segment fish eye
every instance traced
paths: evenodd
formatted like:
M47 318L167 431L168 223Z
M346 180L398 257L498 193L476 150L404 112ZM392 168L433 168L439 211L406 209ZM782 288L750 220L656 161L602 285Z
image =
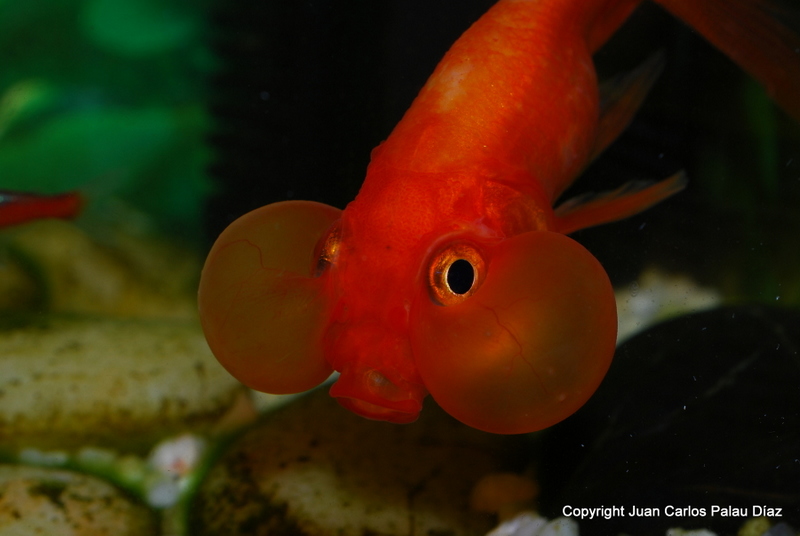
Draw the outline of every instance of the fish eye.
M452 292L459 295L463 295L470 291L475 279L474 269L471 263L465 259L457 259L451 264L447 270L446 279L447 285Z
M321 238L317 244L314 251L312 271L315 277L322 275L334 262L338 253L341 239L341 225L340 220L336 220Z
M433 302L446 306L463 302L475 292L483 281L485 274L485 262L481 254L476 247L467 243L449 244L434 256L429 268L428 281Z

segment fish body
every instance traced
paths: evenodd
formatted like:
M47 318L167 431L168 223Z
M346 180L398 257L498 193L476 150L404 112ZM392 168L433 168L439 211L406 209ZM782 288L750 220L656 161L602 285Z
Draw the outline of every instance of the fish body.
M679 191L685 182L680 174L647 187L625 188L603 195L555 204L581 171L624 129L661 68L658 57L601 91L591 57L639 4L631 0L500 0L451 47L389 138L373 151L362 190L344 211L316 203L291 201L269 205L243 216L221 234L210 253L200 282L199 306L206 337L214 353L229 371L249 386L272 393L303 391L320 383L334 370L341 374L329 391L346 407L368 418L404 423L415 420L428 393L451 415L474 427L496 433L523 433L545 428L569 416L589 398L602 380L615 350L616 316L613 292L607 276L595 258L565 233L632 215ZM762 31L763 39L749 42L735 37L737 24L745 31L781 28L770 17L757 17L766 3L760 0L665 0L658 2L701 30L709 39L753 73L792 114L798 110L794 91L800 88L800 60L792 50L799 42L788 30ZM721 16L721 21L707 21L709 14ZM764 41L780 49L765 51Z

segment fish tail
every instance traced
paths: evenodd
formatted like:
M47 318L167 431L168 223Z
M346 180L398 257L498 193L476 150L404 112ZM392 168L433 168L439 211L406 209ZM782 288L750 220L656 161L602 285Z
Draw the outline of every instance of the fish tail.
M696 30L750 74L762 83L771 97L795 119L800 120L800 38L777 19L780 9L771 0L654 0Z

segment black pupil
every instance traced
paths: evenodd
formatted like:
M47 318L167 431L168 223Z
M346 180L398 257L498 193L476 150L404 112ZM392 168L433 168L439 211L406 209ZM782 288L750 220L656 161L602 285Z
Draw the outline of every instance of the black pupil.
M472 265L465 259L458 259L451 264L447 272L447 284L452 292L459 295L467 293L471 288L474 282L474 270Z

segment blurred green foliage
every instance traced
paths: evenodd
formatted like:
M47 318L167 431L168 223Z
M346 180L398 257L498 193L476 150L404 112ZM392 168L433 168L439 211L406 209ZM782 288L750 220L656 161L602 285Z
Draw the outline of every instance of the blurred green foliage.
M123 203L152 217L159 227L190 238L199 236L201 209L213 186L205 171L211 154L204 141L210 123L204 106L207 98L206 80L216 63L207 45L209 0L0 0L0 188L41 193L54 193L78 189L89 199L88 212Z

